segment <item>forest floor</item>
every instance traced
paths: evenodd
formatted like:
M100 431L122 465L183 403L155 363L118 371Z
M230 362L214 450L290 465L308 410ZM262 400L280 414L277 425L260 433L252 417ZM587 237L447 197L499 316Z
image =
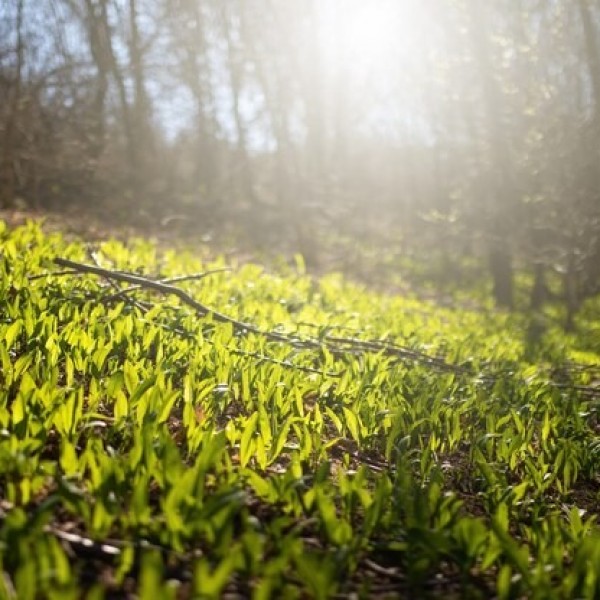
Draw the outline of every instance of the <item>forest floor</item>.
M67 236L71 235L86 239L91 242L104 240L110 238L125 240L134 237L142 237L170 245L181 243L181 233L172 227L162 225L158 222L132 220L124 222L108 213L102 213L95 211L78 210L56 211L38 210L26 208L20 209L0 209L0 220L4 221L11 227L21 226L30 220L41 222L44 230L50 232L59 231Z
M87 215L23 212L0 215L10 226L0 231L0 485L0 598L76 597L137 598L363 598L596 598L600 589L598 506L600 483L598 302L590 304L577 335L568 336L554 324L534 348L526 336L527 316L488 309L473 311L456 302L449 308L402 293L379 293L336 274L305 273L300 260L264 268L264 262L221 240L195 240L144 226L127 226ZM392 270L382 250L365 258ZM482 297L460 288L465 303Z
M254 240L238 225L218 228L212 227L193 229L186 225L186 220L182 215L175 214L162 220L150 219L147 215L138 219L132 217L124 220L105 210L68 209L64 211L22 208L18 209L0 209L0 221L4 221L11 229L31 221L40 222L43 232L60 232L67 239L82 239L91 244L113 239L126 242L136 238L148 240L161 249L188 250L197 256L207 260L220 256L237 264L258 263L268 268L281 266L282 261L292 265L300 251L287 237L274 238L272 244ZM350 280L381 292L415 295L423 299L436 301L447 306L451 300L448 296L421 285L418 281L401 278L393 265L382 263L379 258L384 249L363 240L364 247L359 247L353 239L315 233L315 243L312 248L316 253L305 266L310 274L318 277L329 273L338 272ZM380 245L386 246L389 254L393 256L394 250L380 241ZM475 308L475 303L469 302L471 308Z

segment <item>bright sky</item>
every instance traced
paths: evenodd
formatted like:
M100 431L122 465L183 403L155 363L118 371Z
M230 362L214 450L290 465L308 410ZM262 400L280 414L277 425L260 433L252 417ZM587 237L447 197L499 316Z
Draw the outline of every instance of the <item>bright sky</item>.
M435 27L440 15L432 15L428 0L321 0L316 3L316 27L292 29L298 37L290 42L297 48L316 50L321 81L327 104L338 102L342 96L352 120L355 112L360 113L361 127L392 137L405 138L408 130L419 137L428 137L426 118L423 117L423 95L431 89L426 80L431 80L431 48L436 46ZM223 60L217 56L215 66L216 75L223 74L223 81L214 86L217 104L216 110L226 135L233 135L232 106L225 66L218 63ZM270 146L255 117L261 100L255 87L251 87L240 100L244 111L255 126L249 130L250 144L258 150ZM175 130L185 124L187 94L183 91L170 99L166 112L175 111L165 119L173 124ZM280 10L282 17L289 17L288 0L273 3L274 10ZM310 71L316 65L307 65L297 56L297 65ZM327 106L321 108L328 114ZM391 124L400 130L394 131Z

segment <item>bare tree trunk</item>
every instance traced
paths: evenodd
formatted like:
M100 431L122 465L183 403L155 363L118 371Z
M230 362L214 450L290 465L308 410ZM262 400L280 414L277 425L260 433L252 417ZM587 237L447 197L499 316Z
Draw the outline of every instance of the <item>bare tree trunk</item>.
M545 267L543 262L539 261L534 264L534 281L531 292L530 299L530 310L537 311L541 309L543 305L547 300L549 295L545 276Z
M233 115L236 131L237 144L236 149L236 158L237 162L236 169L240 174L242 200L248 199L252 209L256 202L252 174L249 163L247 136L246 128L240 107L240 100L242 91L243 65L241 50L234 40L230 17L225 8L222 14L223 24L227 46L227 52L229 75L229 79L233 101ZM243 7L241 2L238 6L239 16L243 20ZM237 33L241 38L241 31Z
M92 20L93 26L96 30L93 41L90 36L90 44L96 44L98 53L96 65L100 72L111 74L116 87L120 105L122 122L127 152L127 170L130 187L135 201L136 191L136 183L140 170L140 159L139 155L140 149L136 135L136 130L132 113L127 96L126 86L124 77L115 55L107 8L107 0L86 0L88 15ZM99 102L101 98L97 96L96 100Z
M513 294L512 250L509 237L510 229L508 218L513 202L511 196L514 192L510 183L505 135L502 131L501 93L494 79L489 33L484 13L486 6L479 0L470 0L469 4L472 24L472 32L475 54L477 58L479 75L483 90L483 101L488 133L487 140L490 147L491 170L488 175L486 188L488 225L488 262L493 281L493 292L498 307L513 308Z
M0 208L10 208L14 205L17 184L16 163L18 159L17 128L20 118L19 114L21 109L22 99L22 83L24 60L23 19L24 0L17 0L16 11L16 43L15 54L16 58L13 81L11 87L10 107L8 112L4 138L3 151L0 157Z
M129 0L130 38L129 51L134 88L133 107L133 120L135 131L136 142L139 146L140 163L144 162L143 158L148 158L152 151L152 142L150 134L150 104L146 87L142 50L138 25L137 5L136 0ZM140 186L149 173L139 172Z
M589 0L576 0L583 31L587 65L592 86L594 107L591 127L588 133L586 153L589 161L588 169L589 177L587 193L591 195L591 206L590 215L593 225L590 232L591 242L585 266L586 276L585 292L589 295L600 292L600 165L600 155L598 144L600 137L600 44L598 39L599 33L594 27L594 17Z
M265 107L272 135L275 142L274 165L274 192L281 211L287 210L292 201L290 197L292 190L291 174L292 162L292 144L287 127L286 116L286 99L282 91L282 79L278 63L274 64L272 69L268 70L265 68L264 51L260 46L260 41L256 36L256 31L251 34L245 30L246 37L245 42L247 52L254 66L256 79L264 95ZM271 18L270 26L277 29L280 24L275 15L275 8L267 1L265 8Z
M153 145L150 133L150 108L146 87L141 44L138 26L137 4L136 0L129 0L129 28L130 32L129 49L129 56L134 92L132 106L130 113L130 125L132 137L130 144L130 152L133 152L132 161L133 170L132 177L134 200L136 204L146 196L148 189L147 181L150 175L151 159L153 152Z
M105 39L106 31L103 26L102 15L104 0L95 3L91 0L85 0L85 14L79 16L85 23L92 59L97 72L91 118L90 135L91 140L90 153L92 159L97 160L104 151L105 141L105 117L106 99L108 91L108 78L110 70L110 62L107 58L107 48L110 41ZM72 10L79 12L78 5L71 1Z
M578 286L578 274L575 255L572 250L569 254L567 263L563 278L563 287L565 299L566 311L565 325L564 326L566 331L574 331L575 327L575 316L579 308L580 302L580 296Z
M584 35L584 39L587 61L594 93L595 113L594 119L596 127L600 118L600 61L599 46L597 38L598 33L594 31L593 19L594 19L590 6L590 2L586 0L577 0L577 4Z
M200 3L194 0L184 3L190 24L191 37L186 37L181 43L183 54L182 66L184 71L183 82L192 95L196 110L194 127L196 143L195 168L195 176L192 183L194 192L200 194L201 200L213 203L217 187L217 178L218 159L214 143L217 131L214 115L210 112L214 103L210 86L205 83L210 67L207 57L207 50L206 29Z

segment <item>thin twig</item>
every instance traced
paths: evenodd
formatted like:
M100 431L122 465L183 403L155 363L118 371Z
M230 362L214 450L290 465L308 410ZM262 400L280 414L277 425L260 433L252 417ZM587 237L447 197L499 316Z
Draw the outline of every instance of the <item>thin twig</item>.
M459 373L472 374L469 370L461 366L448 363L443 360L409 348L395 345L395 344L383 341L372 341L355 338L332 336L325 336L324 340L336 344L341 344L350 346L354 349L360 349L377 352L382 352L389 356L397 356L406 358L445 370Z
M54 263L60 266L71 268L77 271L94 274L105 278L128 283L157 291L163 294L169 294L178 297L183 303L188 305L202 316L211 315L217 322L232 324L235 330L245 333L255 333L276 341L290 342L289 338L284 335L263 331L254 325L242 322L208 307L195 299L186 292L176 286L155 281L140 276L122 272L114 271L91 265L84 264L61 258L55 258Z
M236 332L243 334L253 333L275 342L288 344L298 349L325 349L337 356L363 352L380 352L387 356L394 356L423 364L432 368L461 375L477 375L472 369L459 365L448 363L442 359L428 355L417 350L396 345L390 342L367 340L351 337L326 336L319 340L312 338L304 339L270 331L265 331L252 324L240 321L213 309L196 300L185 291L169 283L149 279L140 276L122 272L108 270L98 266L84 264L61 258L54 258L55 264L71 269L76 272L91 273L113 281L119 281L129 283L140 288L152 289L161 293L174 295L202 316L210 316L218 322L231 324ZM554 383L554 387L571 389L595 398L600 392L596 387ZM324 374L321 370L301 367L259 355L248 354L240 350L234 350L239 354L245 354L263 360L309 372ZM487 383L496 381L498 377L497 373L483 377ZM183 276L166 281L180 281L195 276ZM138 302L136 306L144 311L149 308Z
M61 271L47 272L35 275L31 275L27 277L28 281L32 281L37 280L43 278L51 277L60 276L72 275L78 272L74 270L64 270L66 271Z
M100 263L98 259L97 252L93 250L88 247L87 252L89 256L94 263L96 267L101 268ZM120 289L116 282L105 276L105 278L110 286L115 290L117 290L117 295L120 291ZM132 299L134 300L130 300L130 304L134 306L143 311L144 310L142 304L136 299Z
M405 576L396 568L390 568L384 567L380 565L373 560L365 557L364 562L365 566L377 574L382 575L389 578L402 581L406 580Z
M265 331L252 324L240 321L208 307L195 299L183 290L173 285L118 271L113 271L96 266L79 263L63 258L55 258L54 261L57 265L70 268L76 271L94 274L105 278L128 283L157 291L163 294L174 295L202 316L211 315L215 321L232 324L235 331L245 334L252 333L262 336L272 341L289 344L297 348L312 349L320 349L325 348L331 352L339 355L351 352L382 352L389 356L397 356L419 362L448 371L469 374L466 370L459 366L446 363L442 360L408 349L396 347L385 343L361 340L356 338L349 338L326 336L323 340L307 339L302 339L270 331ZM351 348L339 347L343 343Z
M198 281L214 274L231 271L231 268L226 267L216 269L200 273L188 275L183 275L170 278L155 280L160 283L169 285L170 284L193 280ZM106 301L114 300L129 293L143 289L143 286L139 285L134 285L120 290L115 294L102 298ZM74 271L70 271L70 273L74 273Z

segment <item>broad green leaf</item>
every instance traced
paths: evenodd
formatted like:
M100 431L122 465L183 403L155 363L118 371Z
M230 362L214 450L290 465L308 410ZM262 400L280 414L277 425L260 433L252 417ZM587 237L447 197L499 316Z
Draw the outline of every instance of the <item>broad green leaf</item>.
M259 415L256 411L246 420L240 442L240 465L242 468L246 466L251 457L251 454L253 450L253 446L252 441L255 433Z

